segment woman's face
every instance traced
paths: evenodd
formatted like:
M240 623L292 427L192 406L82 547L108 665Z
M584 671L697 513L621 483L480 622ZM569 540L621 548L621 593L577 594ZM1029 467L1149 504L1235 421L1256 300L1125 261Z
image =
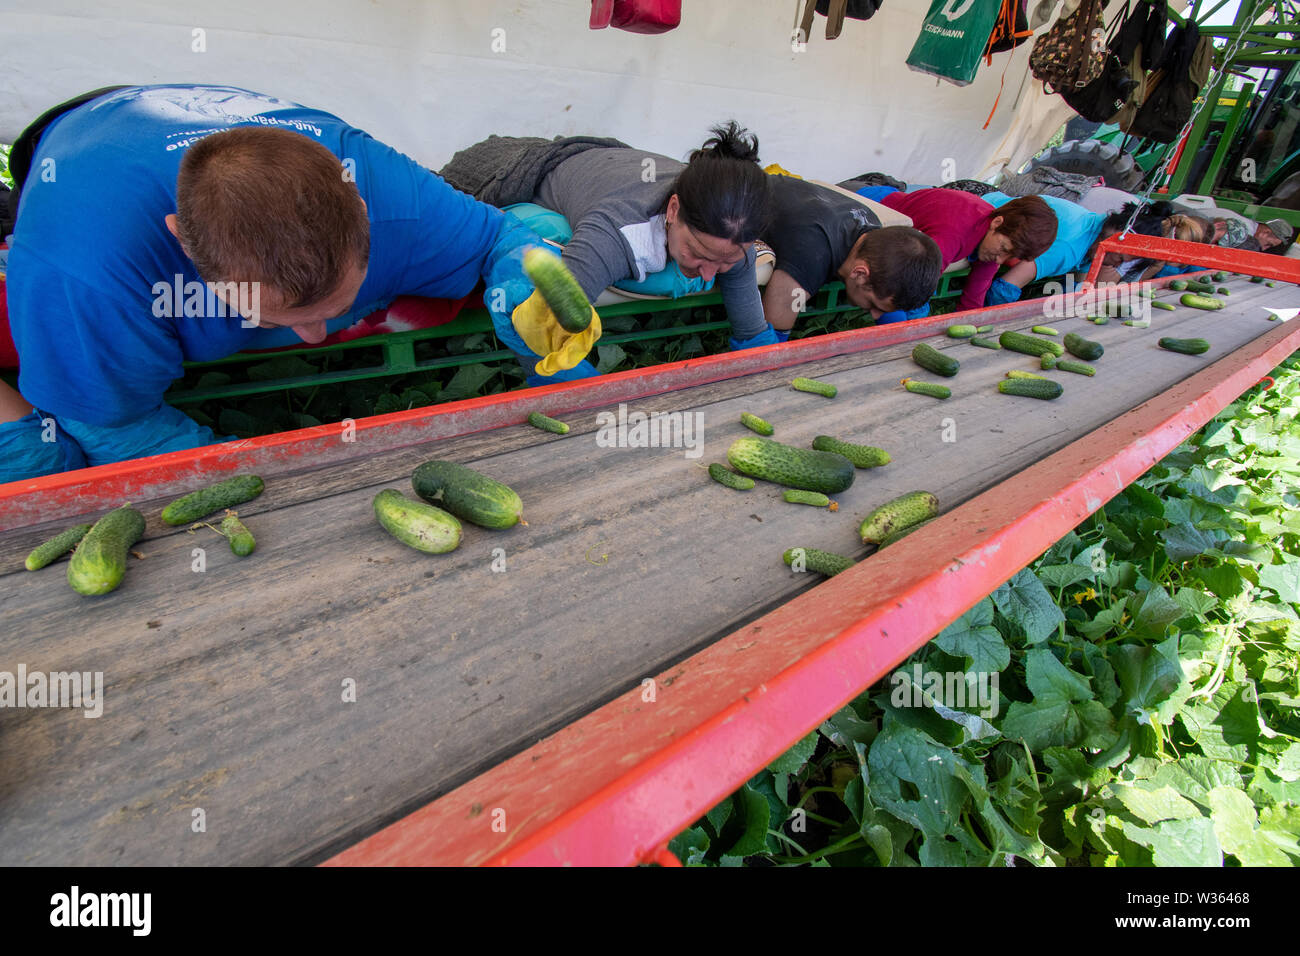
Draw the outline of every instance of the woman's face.
M689 278L699 277L706 281L744 261L749 244L741 245L719 237L709 235L693 229L682 220L679 198L674 194L669 201L666 212L666 225L668 252L671 259L676 262L684 275Z

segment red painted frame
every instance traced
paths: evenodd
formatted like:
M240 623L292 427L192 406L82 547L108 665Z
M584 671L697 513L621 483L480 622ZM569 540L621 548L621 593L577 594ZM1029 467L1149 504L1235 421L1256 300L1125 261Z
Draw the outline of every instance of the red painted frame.
M1105 255L1110 252L1122 253L1128 258L1148 258L1160 261L1192 263L1200 267L1227 270L1265 278L1300 283L1300 260L1277 255L1211 246L1200 243L1130 233L1115 235L1099 243L1085 280L1089 284L1095 284Z

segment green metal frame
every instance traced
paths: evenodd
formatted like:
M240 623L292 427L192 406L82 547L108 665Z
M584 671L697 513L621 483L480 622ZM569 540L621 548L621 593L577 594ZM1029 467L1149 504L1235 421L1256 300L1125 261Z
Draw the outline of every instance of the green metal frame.
M360 349L371 349L380 352L378 363L368 367L322 372L302 377L232 383L214 387L170 391L164 398L172 406L189 405L205 401L244 397L306 387L399 376L466 365L511 360L515 355L496 341L498 349L416 360L416 343L478 333L495 333L487 309L479 308L464 311L451 322L426 329L380 334L333 345L262 352L245 352L209 362L184 364L187 370L221 370L229 366L257 364L285 354L301 357L329 355ZM668 310L694 310L699 307L721 305L722 297L717 291L676 299L635 301L600 308L601 317L642 316ZM663 329L645 329L601 335L601 343L628 343L728 329L729 323L724 320L693 322L688 317L686 324ZM844 283L836 282L824 286L806 307L804 316L844 313L856 309L843 295ZM944 274L932 301L958 297L968 270Z

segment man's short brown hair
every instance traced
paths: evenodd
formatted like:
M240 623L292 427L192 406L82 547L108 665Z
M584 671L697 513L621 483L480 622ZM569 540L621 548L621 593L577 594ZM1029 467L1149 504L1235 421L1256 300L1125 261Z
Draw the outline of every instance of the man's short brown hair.
M858 249L857 258L866 262L869 272L868 282L875 293L893 302L895 310L913 310L928 301L936 289L943 266L941 250L931 237L911 227L889 226L868 231Z
M1011 255L1023 260L1032 260L1044 253L1056 238L1058 224L1055 214L1049 205L1037 195L1017 198L997 208L992 217L1002 217L1002 224L996 229L1012 242Z
M177 223L180 240L204 281L259 282L281 298L284 309L317 304L336 290L350 266L366 267L369 254L369 221L355 183L345 177L342 163L326 147L300 134L286 130L249 126L209 135L187 149L180 167L177 185Z

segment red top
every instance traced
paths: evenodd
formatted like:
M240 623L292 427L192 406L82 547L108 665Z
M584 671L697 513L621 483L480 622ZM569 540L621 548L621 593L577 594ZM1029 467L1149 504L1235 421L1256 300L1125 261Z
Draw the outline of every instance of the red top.
M909 193L898 192L890 193L880 200L883 205L909 216L915 228L934 239L941 251L945 269L954 262L974 256L996 213L996 208L978 196L956 189L931 188ZM999 268L999 263L972 261L970 274L963 288L960 304L962 310L984 307L986 294Z

